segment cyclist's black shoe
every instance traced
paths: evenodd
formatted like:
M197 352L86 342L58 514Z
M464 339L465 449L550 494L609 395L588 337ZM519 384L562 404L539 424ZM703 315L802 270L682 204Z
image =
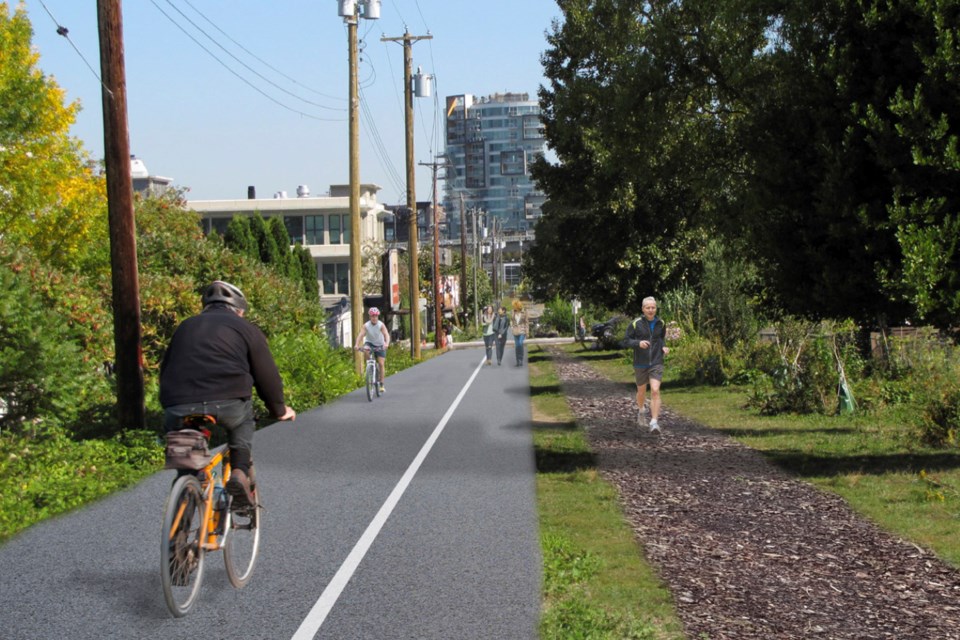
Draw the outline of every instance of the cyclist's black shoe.
M254 504L255 499L253 495L249 479L246 472L241 469L236 469L231 472L231 475L225 487L227 493L233 497L233 505L236 507L248 506Z

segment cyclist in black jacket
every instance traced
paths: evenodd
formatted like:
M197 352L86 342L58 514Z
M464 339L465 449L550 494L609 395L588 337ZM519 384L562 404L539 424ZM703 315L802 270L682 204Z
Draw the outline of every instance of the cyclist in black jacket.
M160 402L164 409L164 427L167 432L180 429L182 417L193 414L210 414L228 432L232 472L225 489L240 503L252 501L252 447L255 424L252 401L253 387L273 417L280 420L295 420L296 412L284 403L283 383L263 332L243 317L249 305L241 290L228 282L216 281L206 287L202 296L203 311L181 323L175 331L160 366Z
M658 421L661 403L660 387L663 373L664 355L670 352L666 345L666 325L656 314L657 304L653 297L646 297L642 302L643 315L632 322L627 328L623 346L633 348L633 364L637 389L636 399L638 406L637 422L640 427L645 425L644 407L646 387L649 382L651 395L650 402L650 411L651 417L649 428L651 433L660 433L660 427Z

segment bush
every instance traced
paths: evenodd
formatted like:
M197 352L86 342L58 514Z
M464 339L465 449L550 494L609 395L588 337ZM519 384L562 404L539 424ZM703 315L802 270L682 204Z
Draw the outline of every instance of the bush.
M95 499L130 485L161 468L163 464L163 449L157 443L156 434L150 431L128 431L107 440L74 441L62 428L48 426L29 437L7 433L0 435L0 541L36 522L83 505Z
M76 342L70 322L54 309L46 308L42 299L34 293L37 286L32 277L46 272L19 269L16 265L0 264L0 397L5 405L4 415L0 416L0 429L31 430L43 423L63 425L72 424L85 408L108 400L111 387L103 375L102 363L85 358L81 348ZM60 277L55 273L46 273L50 277Z
M539 319L540 326L539 327L540 332L545 334L551 331L555 331L561 335L568 335L572 334L574 327L574 316L571 302L558 296L545 304L543 312Z
M701 384L720 385L726 383L728 379L724 365L726 355L723 347L718 341L698 336L691 336L680 345L671 347L670 361L670 368L675 369L680 379Z
M816 324L809 324L797 319L787 319L776 324L776 340L775 347L778 357L774 365L764 369L754 377L749 404L759 409L762 414L771 415L788 412L797 413L831 413L838 409L838 391L840 380L838 359L849 380L858 377L863 369L863 363L856 351L854 326L850 323L838 324L827 322Z
M923 410L921 429L921 439L927 444L940 447L949 445L956 446L958 442L957 437L960 432L960 389L955 382L953 388L949 389L938 398L928 401Z
M344 359L332 348L324 335L314 331L304 330L275 336L270 339L270 346L284 381L286 403L297 410L304 410L318 406L357 388L361 382L360 376L355 373L352 362Z

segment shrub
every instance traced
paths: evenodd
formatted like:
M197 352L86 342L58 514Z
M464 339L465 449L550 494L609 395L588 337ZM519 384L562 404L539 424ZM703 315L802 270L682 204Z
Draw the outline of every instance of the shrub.
M323 404L358 387L361 381L353 369L352 362L344 359L330 346L324 334L314 331L303 330L273 336L270 340L270 346L284 381L286 403L299 411Z
M41 423L71 424L87 406L103 401L108 395L110 388L102 373L101 363L84 359L81 347L74 338L72 328L56 310L47 308L33 290L37 288L28 271L15 272L9 265L0 263L0 397L5 403L5 414L0 417L0 427L20 431L32 429Z
M788 412L799 413L829 413L838 409L837 395L840 379L839 371L841 366L849 379L858 377L863 369L863 362L856 353L854 328L851 323L837 324L828 322L811 324L795 319L785 319L776 325L775 349L778 357L774 365L761 370L761 374L753 376L753 384L749 404L759 409L762 414L771 415Z
M543 312L539 319L540 323L540 331L544 333L548 332L552 330L557 332L562 335L568 335L572 333L574 328L574 317L571 301L562 299L559 295L545 304Z
M725 364L728 358L720 341L695 335L689 337L677 346L671 346L669 366L675 369L680 379L701 384L721 385L728 381Z
M927 402L922 413L921 438L925 443L934 446L956 446L958 442L957 437L960 432L960 387L953 383L953 387L949 389L940 396Z

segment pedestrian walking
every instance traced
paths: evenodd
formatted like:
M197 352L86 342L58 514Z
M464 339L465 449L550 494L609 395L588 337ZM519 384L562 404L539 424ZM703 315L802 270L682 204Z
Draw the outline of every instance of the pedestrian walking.
M643 315L631 322L626 331L624 346L633 348L633 365L637 389L636 400L638 407L637 422L638 426L646 426L646 418L644 413L646 389L648 384L650 388L650 413L649 432L660 433L658 420L661 404L660 388L664 369L664 356L670 351L666 344L666 325L657 315L657 303L653 297L646 297L642 302Z
M511 332L515 341L516 366L522 366L524 351L524 344L525 338L528 332L528 320L527 315L520 300L514 300L512 306L513 309L510 320Z
M505 347L507 333L510 327L510 321L505 307L500 305L492 324L492 328L495 336L497 361L498 366L502 364L502 360Z
M491 305L485 306L481 315L481 319L482 333L485 347L486 361L486 365L492 365L492 354L493 348L496 338L496 334L493 327L494 320L496 316Z

